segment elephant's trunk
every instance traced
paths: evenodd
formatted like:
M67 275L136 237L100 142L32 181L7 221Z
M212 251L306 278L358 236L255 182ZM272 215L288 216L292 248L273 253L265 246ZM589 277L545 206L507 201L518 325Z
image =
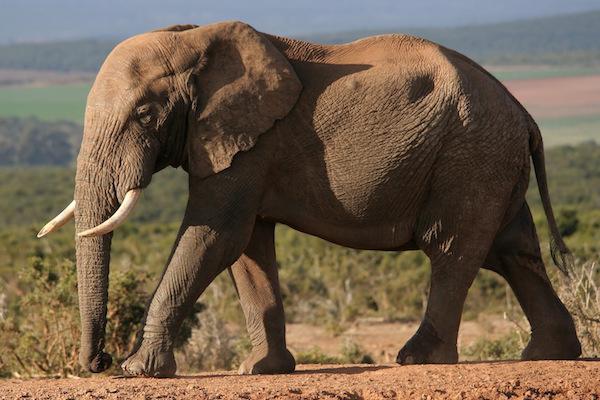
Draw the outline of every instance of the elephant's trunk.
M76 237L76 249L79 305L81 324L81 340L79 360L82 367L92 372L100 372L105 370L111 365L111 357L103 351L104 347L108 291L108 281L112 233L95 237ZM81 232L102 223L111 213L111 201L107 198L107 193L102 193L85 180L80 180L80 170L78 176L75 193L75 197L77 205L75 215L77 232Z
M132 210L141 188L148 185L151 175L152 159L145 158L142 147L136 147L136 143L123 144L114 140L119 132L123 137L123 124L118 117L101 108L95 109L88 106L83 140L77 162L77 169L75 187L75 203L76 247L79 304L81 324L80 364L86 369L93 372L100 372L107 369L111 364L111 357L103 351L104 347L108 293L108 284L112 230L119 224L123 222L128 213ZM121 154L123 148L127 149L128 155ZM120 210L119 202L123 200L123 206Z

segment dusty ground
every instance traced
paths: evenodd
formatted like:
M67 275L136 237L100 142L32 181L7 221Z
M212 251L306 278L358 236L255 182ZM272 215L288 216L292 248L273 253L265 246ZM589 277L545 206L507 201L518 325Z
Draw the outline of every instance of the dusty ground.
M295 374L272 376L238 376L231 372L195 375L162 380L156 379L105 377L83 379L0 381L0 399L218 399L438 399L596 399L600 398L600 361L541 362L506 362L452 365L448 366L404 366L392 365L300 366Z

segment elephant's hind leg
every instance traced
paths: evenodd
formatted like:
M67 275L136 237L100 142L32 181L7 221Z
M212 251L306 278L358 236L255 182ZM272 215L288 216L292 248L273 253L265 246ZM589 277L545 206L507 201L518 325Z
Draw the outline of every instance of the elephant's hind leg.
M289 373L295 371L295 360L286 347L284 310L279 285L278 274L275 257L274 238L274 224L261 221L257 221L249 243L244 253L230 268L230 272L239 295L252 345L252 352L240 366L239 370L240 374L264 374Z
M544 264L541 257L538 239L533 221L526 202L513 220L498 234L489 255L486 260L485 267L494 270L505 278L513 290L520 304L530 323L532 336L528 345L522 353L522 359L528 360L551 359L575 359L581 354L581 348L576 333L573 321L567 310L554 291L547 276Z
M501 205L472 196L475 201L462 203L452 208L442 199L432 201L427 206L415 232L417 243L431 260L431 279L426 312L418 330L399 352L396 361L401 364L449 364L458 362L457 337L464 303L469 289L491 246L504 212ZM480 205L489 205L487 208Z

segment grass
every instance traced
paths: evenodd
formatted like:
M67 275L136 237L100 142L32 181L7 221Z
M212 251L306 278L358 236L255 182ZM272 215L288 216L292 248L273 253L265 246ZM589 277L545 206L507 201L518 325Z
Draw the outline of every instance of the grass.
M461 349L461 359L469 361L519 360L523 349L527 343L529 339L528 335L525 335L515 330L498 339L493 339L481 338L471 345Z
M343 344L339 355L329 355L323 352L317 345L307 350L298 352L295 355L296 363L299 364L374 364L375 362L372 356L364 351L359 345L351 341L348 341Z
M34 87L24 86L18 87L0 88L0 117L26 117L33 116L43 120L55 121L60 120L67 120L82 123L84 114L86 99L88 93L90 89L90 84L69 84L65 85L53 85L41 87Z
M544 141L544 145L548 147L553 146L568 145L572 145L590 140L600 141L600 114L595 115L579 116L572 116L556 118L538 118L537 120L543 135Z

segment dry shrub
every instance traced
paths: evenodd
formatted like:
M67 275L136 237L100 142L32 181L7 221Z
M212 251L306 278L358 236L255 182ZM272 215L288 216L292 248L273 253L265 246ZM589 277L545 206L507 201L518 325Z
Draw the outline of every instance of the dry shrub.
M176 353L178 368L181 371L193 372L202 371L229 370L237 368L251 350L251 344L246 334L239 336L235 332L231 332L223 321L223 317L212 308L209 307L200 314L196 314L199 324L199 328L193 329L190 338L180 352Z
M559 282L558 289L558 293L573 317L576 325L578 335L582 345L583 357L596 357L600 356L600 268L596 260L577 263L570 273L569 277L562 277Z
M0 375L9 376L63 376L88 374L79 366L78 358L80 330L77 291L77 276L75 264L69 260L57 260L49 258L33 257L18 273L18 289L11 289L18 292L9 299L0 314L0 340L2 347L0 354ZM148 274L133 270L111 272L110 278L107 331L107 349L116 357L112 372L120 372L119 364L131 348L134 342L144 314ZM183 344L191 334L191 328L197 324L197 319L191 317L183 326L176 344Z
M0 367L6 375L27 376L52 375L80 375L82 371L78 363L79 319L77 308L76 283L76 273L74 263L66 261L52 265L40 258L34 258L19 274L19 280L23 288L15 299L7 305L6 315L0 322L0 339L3 344L3 350L0 356Z

